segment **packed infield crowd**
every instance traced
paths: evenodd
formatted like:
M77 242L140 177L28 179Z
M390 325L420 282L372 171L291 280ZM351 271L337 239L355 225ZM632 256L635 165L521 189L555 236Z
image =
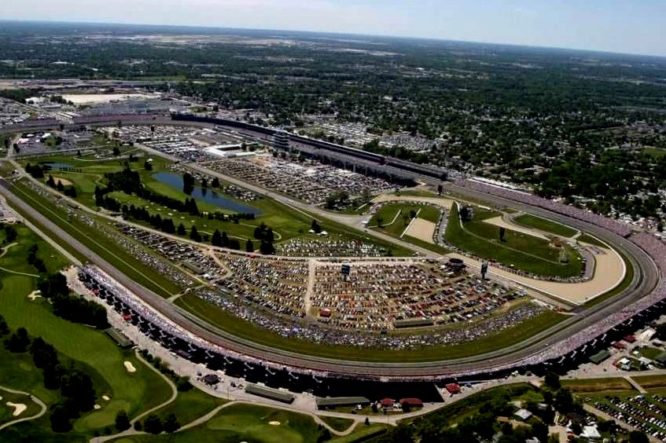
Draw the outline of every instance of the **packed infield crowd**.
M174 263L179 263L189 272L195 274L208 281L213 282L224 277L227 271L220 267L211 256L203 253L203 249L189 243L177 241L167 237L145 230L123 224L117 224L116 227L124 234L131 237L159 253L170 260Z
M225 268L229 271L228 277L217 282L218 286L225 292L235 297L241 297L250 302L277 313L291 316L300 317L305 315L304 302L304 297L307 285L308 271L308 262L301 260L293 260L281 258L270 259L252 256L247 256L228 253L218 253L217 257Z
M451 345L476 340L515 326L544 312L545 308L534 303L526 303L508 311L481 321L469 323L463 327L448 329L434 330L402 335L383 334L367 331L345 330L303 320L289 320L279 316L271 316L255 309L238 299L224 295L212 290L199 290L196 295L241 319L286 338L301 340L327 345L366 347L381 349L414 349L436 345Z
M295 257L378 257L387 255L388 251L375 245L355 240L350 240L327 238L306 239L298 238L279 243L276 247L276 255Z
M206 167L223 174L236 177L253 184L285 194L310 204L319 204L324 203L329 195L343 191L352 196L367 192L374 194L386 192L396 187L384 180L348 171L313 161L305 161L301 163L297 163L267 155L263 155L248 159L225 159L207 163Z
M315 281L311 304L317 311L326 310L326 317L319 319L339 328L370 330L386 330L410 325L412 320L417 320L418 325L437 325L469 322L495 313L509 302L527 296L524 292L515 290L494 282L466 273L457 273L447 270L441 261L432 260L428 262L359 262L351 266L351 274L346 278L342 278L340 265L330 264L318 264L315 269Z

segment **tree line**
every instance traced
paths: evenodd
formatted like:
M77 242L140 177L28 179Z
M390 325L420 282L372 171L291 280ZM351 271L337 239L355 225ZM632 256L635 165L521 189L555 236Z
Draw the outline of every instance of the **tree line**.
M4 318L0 315L0 337L6 337L3 344L7 350L16 354L23 354L28 353L31 357L35 366L41 370L42 374L44 387L53 391L58 390L62 397L59 402L53 405L49 411L52 431L64 433L72 430L72 421L81 416L81 414L93 410L97 397L91 377L85 372L77 368L71 363L66 363L61 360L56 349L50 344L40 337L31 338L25 328L21 327L11 332Z

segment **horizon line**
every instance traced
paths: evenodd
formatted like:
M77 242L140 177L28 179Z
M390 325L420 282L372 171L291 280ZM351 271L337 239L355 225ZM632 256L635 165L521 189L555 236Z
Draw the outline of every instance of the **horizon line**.
M68 24L149 27L180 28L201 29L223 31L251 31L303 33L325 35L356 36L364 37L387 38L471 44L519 48L540 49L554 51L567 51L606 55L637 57L645 57L666 60L666 54L618 52L598 49L577 48L539 45L531 45L512 43L466 40L461 40L448 38L387 34L370 34L334 31L321 31L304 29L239 27L187 24L167 24L90 21L49 20L41 19L16 19L0 17L0 22L44 24Z

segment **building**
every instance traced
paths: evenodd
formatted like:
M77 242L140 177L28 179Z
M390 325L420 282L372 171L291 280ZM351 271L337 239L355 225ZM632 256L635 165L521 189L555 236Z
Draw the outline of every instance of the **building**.
M273 148L277 150L287 151L290 150L289 141L289 133L282 131L276 131L273 136Z

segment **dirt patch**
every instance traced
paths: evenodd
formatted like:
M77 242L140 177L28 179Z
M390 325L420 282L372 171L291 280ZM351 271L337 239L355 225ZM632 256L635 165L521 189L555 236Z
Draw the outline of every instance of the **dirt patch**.
M436 228L436 224L427 220L419 218L414 218L411 222L406 230L404 231L403 236L407 236L415 238L429 243L434 244L433 236Z

